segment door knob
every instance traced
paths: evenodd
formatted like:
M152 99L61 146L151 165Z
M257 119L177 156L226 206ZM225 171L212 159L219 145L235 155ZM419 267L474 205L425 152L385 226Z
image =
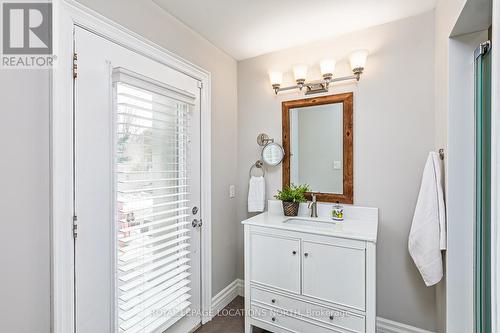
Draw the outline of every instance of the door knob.
M202 220L200 219L201 220L195 219L193 219L192 223L192 227L194 228L203 226L202 225Z

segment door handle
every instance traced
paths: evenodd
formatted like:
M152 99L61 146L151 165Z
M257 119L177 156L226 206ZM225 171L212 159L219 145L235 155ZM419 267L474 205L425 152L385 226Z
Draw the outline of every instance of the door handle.
M192 227L194 228L198 227L202 227L202 223L203 224L201 219L197 220L199 219L193 219L192 223Z

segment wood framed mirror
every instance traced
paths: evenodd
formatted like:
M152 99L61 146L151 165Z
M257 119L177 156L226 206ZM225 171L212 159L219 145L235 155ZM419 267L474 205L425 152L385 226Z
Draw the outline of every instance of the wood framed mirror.
M282 102L282 139L285 156L283 161L282 176L283 187L288 186L292 183L296 185L305 184L309 185L311 192L307 193L307 198L311 200L311 194L315 192L318 201L353 204L353 92Z

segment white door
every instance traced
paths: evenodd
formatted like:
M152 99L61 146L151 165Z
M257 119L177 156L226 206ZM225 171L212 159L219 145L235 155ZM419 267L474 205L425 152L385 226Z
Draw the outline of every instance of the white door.
M192 227L193 219L199 219L200 213L195 207L200 207L200 86L198 81L171 68L86 30L75 27L75 49L78 67L74 93L75 99L74 124L75 210L77 218L77 236L75 240L75 310L77 333L140 332L188 332L201 323L200 302L200 227Z

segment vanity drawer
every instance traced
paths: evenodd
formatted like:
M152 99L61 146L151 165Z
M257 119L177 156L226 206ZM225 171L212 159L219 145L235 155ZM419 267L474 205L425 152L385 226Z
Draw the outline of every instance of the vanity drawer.
M252 317L254 320L261 321L290 332L305 333L348 333L346 331L332 327L328 327L295 317L277 309L270 309L252 304L251 309Z
M301 300L297 298L286 296L257 288L253 287L251 289L251 301L259 302L272 307L283 309L297 315L299 315L319 321L328 325L332 325L354 332L365 333L365 317L361 315L348 312L338 308L329 308Z

